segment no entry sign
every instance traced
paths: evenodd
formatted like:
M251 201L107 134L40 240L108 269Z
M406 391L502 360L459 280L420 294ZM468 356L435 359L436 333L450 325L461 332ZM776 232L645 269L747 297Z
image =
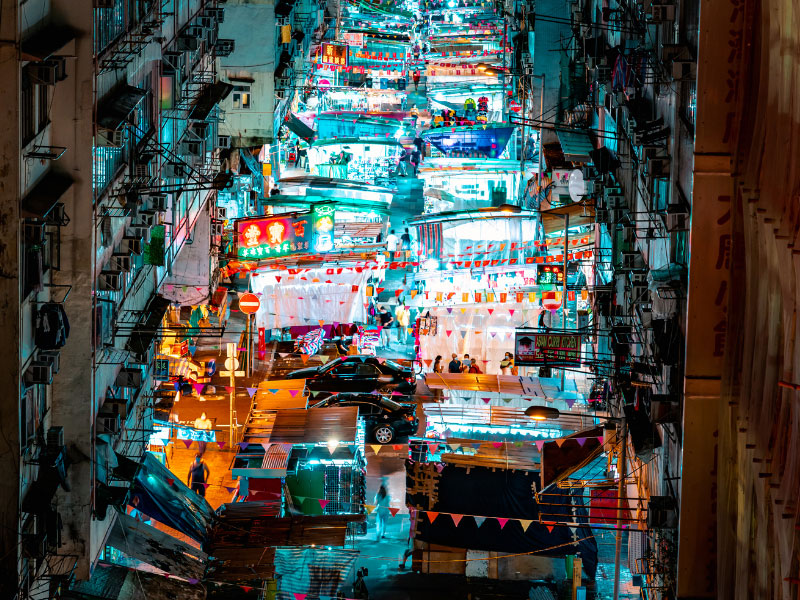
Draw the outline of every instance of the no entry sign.
M259 298L255 295L251 293L247 293L242 295L239 299L239 307L241 311L246 314L255 314L260 307L260 302Z

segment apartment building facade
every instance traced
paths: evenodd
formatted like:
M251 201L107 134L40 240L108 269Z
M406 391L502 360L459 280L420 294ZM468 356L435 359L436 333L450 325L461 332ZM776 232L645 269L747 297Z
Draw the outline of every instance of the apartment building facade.
M57 598L72 578L87 579L102 552L118 506L125 506L130 474L122 467L138 463L146 447L153 405L153 347L159 336L161 321L170 304L194 301L173 283L187 267L180 262L198 234L207 237L208 258L191 290L201 299L214 292L216 260L211 242L218 233L214 193L230 183L219 159L218 103L231 89L216 78L216 57L231 47L217 36L225 10L216 0L17 0L1 5L4 128L0 136L4 168L0 176L2 191L2 280L4 352L3 473L12 474L1 481L3 598Z

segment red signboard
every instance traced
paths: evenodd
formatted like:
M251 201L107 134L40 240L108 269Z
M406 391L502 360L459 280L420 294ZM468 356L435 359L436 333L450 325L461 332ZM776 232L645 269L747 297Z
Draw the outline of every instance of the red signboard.
M258 327L258 360L265 360L266 351L265 332L265 327Z
M326 65L343 67L348 65L348 46L346 45L323 42L322 47L322 51L321 64Z
M243 313L248 314L255 314L260 307L260 302L259 298L255 295L251 293L246 293L241 296L239 300L239 308Z

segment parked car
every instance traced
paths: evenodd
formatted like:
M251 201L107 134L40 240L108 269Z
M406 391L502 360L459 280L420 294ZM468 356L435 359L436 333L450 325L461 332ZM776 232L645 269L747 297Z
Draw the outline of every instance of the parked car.
M405 394L413 394L416 388L416 375L411 367L405 367L391 360L380 361L374 356L355 355L340 357L321 366L306 368L290 372L284 376L288 379L305 378L308 389L315 392L340 392L359 393L378 392L382 393L395 391Z
M418 420L415 415L415 406L404 405L394 401L390 397L379 394L360 394L340 393L313 404L312 408L322 408L334 406L357 406L359 413L359 417L364 419L368 439L373 440L380 444L390 444L399 437L405 437L415 434L418 427Z

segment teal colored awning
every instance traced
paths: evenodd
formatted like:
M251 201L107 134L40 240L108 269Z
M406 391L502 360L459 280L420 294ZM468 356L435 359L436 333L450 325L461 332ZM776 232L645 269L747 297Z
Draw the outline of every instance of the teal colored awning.
M565 159L571 162L590 163L591 159L590 153L595 149L587 131L556 129L556 131Z

